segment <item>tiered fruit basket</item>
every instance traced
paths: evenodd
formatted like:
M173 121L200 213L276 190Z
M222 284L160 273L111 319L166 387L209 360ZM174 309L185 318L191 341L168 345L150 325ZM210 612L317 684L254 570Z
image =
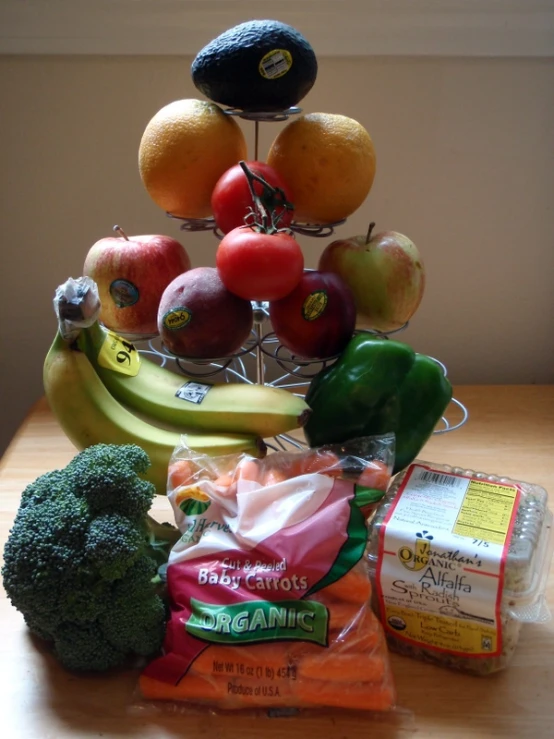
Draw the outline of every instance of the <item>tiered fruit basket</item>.
M152 339L138 347L141 351L161 364L198 381L217 379L222 379L226 382L256 383L286 389L304 398L312 379L321 371L335 362L339 355L316 359L307 359L293 353L280 342L272 329L268 301L252 301L254 321L251 337L239 351L227 356L203 360L182 356L176 356L166 350L160 340ZM302 107L293 106L283 110L270 112L246 111L235 108L224 109L225 114L236 117L254 124L254 160L259 161L260 124L280 123L289 120L293 116L302 114ZM323 224L292 221L289 228L294 234L314 238L329 238L348 220L344 218L338 221ZM433 433L442 434L459 429L468 419L468 410L458 399L452 398L450 406L441 419ZM180 230L187 233L212 231L216 239L221 240L223 236L213 217L199 219L178 217L168 212L166 216L180 222ZM284 449L290 446L299 448L307 445L300 435L281 434L269 446L275 449ZM401 332L409 326L407 322L400 327L386 332L365 330L369 333L388 338ZM446 378L448 368L437 359L433 358L442 369Z

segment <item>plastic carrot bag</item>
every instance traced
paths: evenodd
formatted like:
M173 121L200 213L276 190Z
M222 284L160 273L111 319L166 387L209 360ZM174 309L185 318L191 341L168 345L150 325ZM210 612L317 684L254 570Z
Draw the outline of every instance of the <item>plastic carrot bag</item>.
M198 704L220 709L335 707L371 711L389 711L395 704L395 693L383 631L370 606L371 589L364 556L367 541L366 510L383 497L390 480L394 454L394 436L360 438L344 444L296 452L277 452L260 461L246 455L209 458L185 449L176 449L169 468L168 494L182 535L170 554L167 570L170 613L163 653L146 667L140 678L140 693L147 699Z

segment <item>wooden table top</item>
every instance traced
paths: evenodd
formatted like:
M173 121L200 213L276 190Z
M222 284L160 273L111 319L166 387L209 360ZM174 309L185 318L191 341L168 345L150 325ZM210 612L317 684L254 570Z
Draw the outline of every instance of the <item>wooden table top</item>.
M166 713L138 709L133 704L137 673L129 670L112 676L82 677L64 671L40 645L30 638L20 614L11 606L2 588L0 615L3 637L0 642L0 735L22 739L60 739L82 737L195 738L200 737L253 739L261 736L300 739L308 735L353 739L406 737L414 735L447 739L469 739L473 737L505 737L543 739L554 736L554 622L525 625L513 661L507 670L485 678L464 675L391 654L398 692L399 712L395 717L346 716L337 712L276 719L256 718L250 716ZM420 455L422 459L474 469L539 484L554 496L554 386L459 386L454 394L469 409L469 422L452 433L434 435ZM0 462L0 542L2 551L24 487L41 473L66 465L76 453L42 400L32 410ZM548 604L554 613L554 571L548 581ZM165 498L156 502L162 516L167 511Z

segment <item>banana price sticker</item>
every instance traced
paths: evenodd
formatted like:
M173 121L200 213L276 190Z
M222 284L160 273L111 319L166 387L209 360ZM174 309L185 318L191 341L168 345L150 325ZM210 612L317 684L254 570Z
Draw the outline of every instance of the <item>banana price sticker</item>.
M141 361L139 353L133 344L127 341L110 330L107 334L99 353L98 360L99 365L107 369L110 369L125 375L132 376L136 376L139 372Z

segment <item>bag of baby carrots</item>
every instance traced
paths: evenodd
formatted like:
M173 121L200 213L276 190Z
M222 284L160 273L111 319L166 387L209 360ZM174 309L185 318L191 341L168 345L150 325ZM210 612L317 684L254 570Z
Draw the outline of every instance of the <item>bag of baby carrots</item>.
M366 515L383 496L390 480L394 455L394 436L360 438L344 444L294 452L278 451L261 460L244 455L213 458L197 454L185 447L176 449L169 468L168 495L182 536L170 554L167 570L170 613L162 655L145 667L139 685L143 699L207 706L212 709L263 709L267 711L328 707L369 711L388 711L395 705L395 692L383 630L370 608L371 589L364 556L367 538Z

